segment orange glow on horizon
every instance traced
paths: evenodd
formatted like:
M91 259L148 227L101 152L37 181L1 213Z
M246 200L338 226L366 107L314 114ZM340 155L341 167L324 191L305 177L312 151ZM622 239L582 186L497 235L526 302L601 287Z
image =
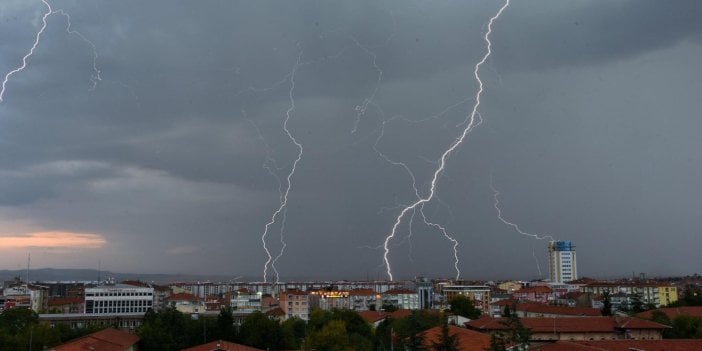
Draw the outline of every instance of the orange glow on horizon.
M106 244L106 240L101 236L96 234L52 231L48 232L37 232L24 235L0 236L0 250L7 249L40 248L78 248L95 249L100 248Z

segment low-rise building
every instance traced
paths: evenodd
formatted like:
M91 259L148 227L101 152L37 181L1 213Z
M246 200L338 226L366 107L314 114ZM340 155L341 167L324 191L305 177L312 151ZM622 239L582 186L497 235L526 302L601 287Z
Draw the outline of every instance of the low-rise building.
M348 291L338 291L319 290L310 292L309 299L310 297L310 309L319 308L323 310L342 309L350 309L351 305L351 302Z
M182 313L187 314L195 314L204 313L207 309L204 300L192 294L188 293L179 293L169 296L166 300L167 305L177 310Z
M242 289L237 292L231 294L231 298L230 303L231 308L239 313L249 314L255 311L262 311L262 299L263 295L262 292L250 292L246 289Z
M456 350L461 351L482 351L486 350L490 347L491 339L490 335L455 326L448 326L448 333L455 341ZM433 349L433 345L441 342L443 330L441 326L426 330L419 335L421 335L424 347L428 350Z
M63 344L50 348L49 351L67 351L84 350L137 351L140 338L135 334L113 328L109 328L81 337L69 341Z
M350 309L357 311L366 311L370 310L379 309L382 305L382 295L378 293L371 289L354 289L349 291Z
M625 339L648 340L657 340L662 338L662 331L671 327L646 320L632 317L610 316L612 317L585 317L573 318L555 317L521 318L520 320L524 327L531 331L531 341L580 340L612 340ZM510 328L505 318L484 317L464 324L467 327L478 331L489 332L502 332Z
M686 316L693 317L702 318L702 306L683 306L679 307L670 307L647 311L637 314L637 317L641 318L650 319L652 318L655 311L659 311L663 313L671 320L672 320L680 316Z
M528 349L532 351L627 351L648 350L683 351L702 350L702 340L696 339L667 339L663 340L621 340L579 341L558 341L551 343L547 343L540 345L534 345Z
M217 340L208 343L190 347L180 351L263 351L263 350L227 341L221 340Z
M387 291L382 294L382 305L390 305L395 307L398 309L402 309L413 310L420 309L419 298L417 291L408 289L400 288L395 288Z
M153 299L154 293L153 288L149 287L129 285L125 284L107 284L99 286L85 289L85 314L104 314L108 315L119 314L143 314L153 306Z
M583 307L573 307L549 305L538 303L529 302L525 303L520 303L516 305L514 313L520 317L581 317L586 316L593 317L602 315L600 309Z
M140 327L143 323L144 317L144 313L139 313L131 314L127 313L117 314L97 314L71 313L69 314L39 314L38 319L39 323L51 326L65 325L72 329L80 329L90 327L116 327L123 330L134 331Z
M513 293L513 298L518 300L522 302L528 301L546 304L553 300L554 300L553 291L552 289L546 286L532 286L530 287L525 287Z
M501 290L503 290L509 293L512 293L516 291L521 289L523 286L523 284L519 282L515 281L508 281L498 284L497 287Z
M85 310L85 306L83 298L77 297L57 297L55 298L49 298L48 303L48 309L49 313L62 313L66 314L73 313L81 313Z
M284 320L295 317L305 320L309 320L309 314L310 310L309 301L309 293L299 290L287 290L280 293L279 297L280 307L285 314Z
M592 282L581 286L579 291L593 294L596 296L604 294L606 292L612 295L622 293L631 296L636 296L645 304L650 304L656 307L666 306L678 300L678 292L675 286L658 282L634 281L628 281L626 282Z
M439 292L443 297L442 306L444 308L448 308L451 300L456 296L462 295L473 301L475 307L480 310L482 314L490 314L491 291L488 286L480 285L461 285L441 284Z

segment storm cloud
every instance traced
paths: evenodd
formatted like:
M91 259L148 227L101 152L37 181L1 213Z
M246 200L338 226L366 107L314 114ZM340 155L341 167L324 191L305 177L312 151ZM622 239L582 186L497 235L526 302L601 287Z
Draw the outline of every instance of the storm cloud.
M49 1L71 17L53 13L26 68L10 77L0 109L0 241L45 232L90 233L104 239L104 245L56 250L0 245L0 267L18 268L30 250L36 267L102 267L110 270L173 273L211 273L260 277L266 258L260 236L280 202L280 190L298 152L282 128L288 110L290 131L305 148L290 187L284 232L287 250L276 265L283 278L385 278L380 246L402 207L416 200L409 172L387 160L405 163L414 176L419 193L426 194L440 155L461 132L459 125L470 112L478 86L472 74L475 63L484 55L486 23L502 4L496 1L306 1L284 2L180 1ZM464 278L535 278L546 271L546 242L519 235L496 218L490 179L499 190L503 215L527 231L573 241L577 247L580 275L609 276L642 272L664 275L699 272L700 223L702 216L701 101L702 83L702 3L683 1L514 1L492 28L493 54L480 71L486 86L479 113L484 121L451 157L439 181L437 197L423 210L431 221L442 224L459 242L460 269ZM423 224L417 213L409 231L408 216L391 244L390 258L397 278L454 275L452 244L433 228ZM18 67L31 46L47 7L40 1L4 1L0 6L0 74ZM281 246L279 225L272 226L266 242L276 255Z

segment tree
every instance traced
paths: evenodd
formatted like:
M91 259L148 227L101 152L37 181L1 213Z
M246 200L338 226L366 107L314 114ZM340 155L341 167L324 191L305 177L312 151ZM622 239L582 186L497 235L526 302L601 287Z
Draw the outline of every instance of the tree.
M480 317L481 311L475 307L473 301L467 297L462 295L458 295L451 299L450 304L450 311L455 314L471 319L476 319Z
M632 300L630 312L634 313L639 313L644 311L644 304L642 300L642 297L640 293L635 293L632 297L631 302Z
M672 323L668 316L663 312L659 310L654 310L651 314L651 320L654 322L669 326L673 325L672 324ZM663 330L662 334L663 338L672 338L674 334L674 333L673 329L665 329L667 330Z
M257 348L264 349L278 350L285 348L285 342L282 328L279 322L270 319L265 315L259 311L255 311L245 318L242 324L239 337L241 342L246 345Z
M321 335L331 335L338 331L339 327L339 323L334 323L333 328L330 326L332 322L343 322L344 331L349 343L357 350L373 350L373 330L369 324L355 312L347 309L337 309L330 311L324 311L317 309L310 314L310 319L308 323L308 339L306 346L313 345L317 348L323 347L330 349L331 346L321 340Z
M283 321L281 325L283 332L286 348L291 349L299 349L302 345L302 343L306 335L306 328L307 326L304 320L294 317Z
M393 312L398 310L398 307L392 304L386 303L387 304L383 304L381 308L382 308L383 311L389 312Z
M504 309L503 316L504 317L511 317L512 313L509 305L506 305Z
M513 313L510 317L504 318L502 322L507 328L505 337L506 341L517 344L519 350L525 349L524 350L528 349L529 342L531 335L531 331L525 327L516 313Z
M672 329L670 335L671 338L682 339L698 339L702 338L702 317L694 317L685 315L681 315L673 319L672 324Z
M216 322L216 329L213 333L214 339L220 339L230 341L234 341L236 337L234 327L234 321L232 309L230 307L226 307L221 309Z
M322 351L347 351L360 350L359 345L355 345L351 343L346 327L345 322L341 320L331 320L320 329L312 333L309 337L309 341L305 346L306 348L310 348Z
M612 306L611 301L610 294L608 291L604 291L603 294L603 306L601 310L602 315L605 316L611 316L612 314Z
M192 331L188 328L189 318L171 306L158 312L149 309L145 315L144 321L137 333L141 338L140 345L141 349L158 351L163 350L176 350L195 345L188 341L194 339L188 333ZM203 340L199 339L200 343Z
M445 318L442 324L441 329L441 333L440 338L438 342L432 342L432 349L436 351L458 351L457 340L456 335L450 335L449 331L450 331L448 324L448 320L449 319Z
M38 315L30 309L26 308L11 308L0 313L0 328L12 334L16 334L23 330L27 329L31 326L38 324Z
M505 342L503 339L502 335L497 333L492 333L491 336L490 346L485 350L488 351L506 351L506 347Z

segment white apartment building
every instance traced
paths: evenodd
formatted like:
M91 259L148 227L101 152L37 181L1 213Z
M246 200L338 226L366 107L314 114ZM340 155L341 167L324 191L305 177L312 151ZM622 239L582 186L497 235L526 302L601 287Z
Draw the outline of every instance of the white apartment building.
M230 302L231 307L236 310L237 313L252 313L255 311L262 311L262 292L239 292L232 295Z
M575 280L578 278L577 272L576 253L574 247L570 241L551 241L548 246L549 254L549 263L550 281L553 283L562 283Z
M122 284L109 284L85 289L85 314L129 314L144 313L153 306L154 294L154 289L150 287L145 287Z
M382 295L382 299L383 305L392 305L400 309L406 309L415 310L420 308L419 297L418 292L410 289L397 288L386 291Z

